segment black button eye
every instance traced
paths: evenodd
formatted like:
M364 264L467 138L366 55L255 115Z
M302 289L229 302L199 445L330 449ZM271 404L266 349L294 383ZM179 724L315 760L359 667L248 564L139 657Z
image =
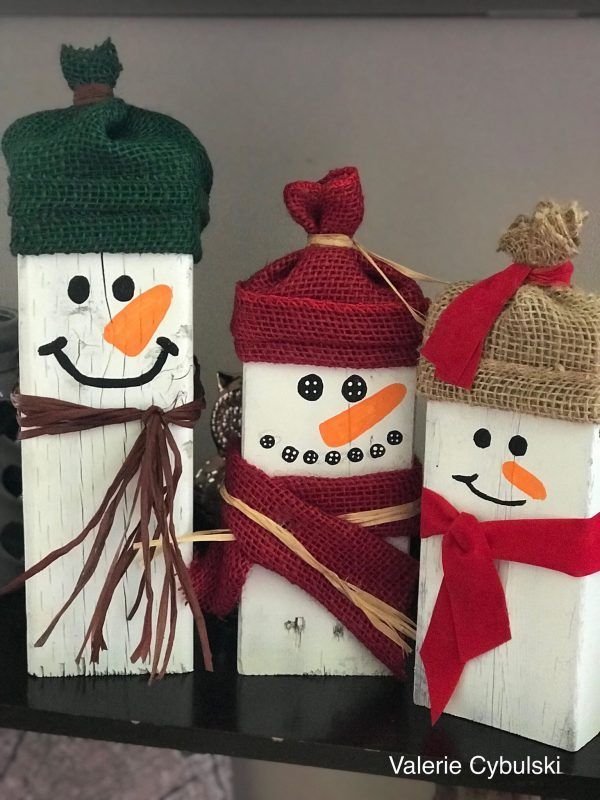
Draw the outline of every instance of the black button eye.
M135 288L134 280L129 275L121 275L112 283L112 291L115 298L120 301L128 301L132 299Z
M364 379L360 375L353 374L344 381L342 388L342 396L350 403L356 402L364 398L367 393L367 385Z
M309 401L316 401L322 396L323 390L323 381L317 374L309 374L302 377L298 382L297 389L300 396Z
M490 446L491 440L491 435L489 430L485 428L479 428L473 436L473 440L476 446L480 448L486 448Z
M72 302L79 304L83 303L88 299L90 292L90 287L89 280L84 276L79 275L72 277L68 285L68 295Z
M510 439L509 444L509 449L511 453L515 456L520 456L524 455L527 451L528 445L527 440L523 437L519 435L515 435Z

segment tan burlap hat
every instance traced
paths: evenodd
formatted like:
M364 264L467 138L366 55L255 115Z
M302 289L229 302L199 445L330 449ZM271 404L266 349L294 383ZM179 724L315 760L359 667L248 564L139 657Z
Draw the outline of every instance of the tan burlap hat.
M551 202L540 202L531 216L520 215L499 240L498 250L509 254L517 262L502 273L477 285L479 289L470 296L478 299L468 310L476 326L478 310L486 304L486 284L511 270L533 267L525 281L507 301L484 338L470 389L439 379L440 367L421 355L418 372L418 391L429 399L457 402L580 422L600 422L600 296L584 292L568 285L571 267L569 260L578 250L580 229L587 215L574 203L563 207ZM442 315L473 283L456 283L449 287L430 307L424 334L424 352L428 352L428 343ZM463 298L459 316L457 304L437 331L437 344L447 351L444 341L452 331L448 327L448 320L460 318L466 306ZM567 270L566 284L548 285L546 277L558 265Z

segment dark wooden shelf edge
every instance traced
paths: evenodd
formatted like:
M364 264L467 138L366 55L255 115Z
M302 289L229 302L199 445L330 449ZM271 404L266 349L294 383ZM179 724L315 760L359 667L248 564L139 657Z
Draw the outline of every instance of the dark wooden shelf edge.
M376 775L394 778L389 756L397 757L402 754L379 750L297 740L288 741L235 732L195 729L192 734L189 729L105 718L99 727L97 718L81 717L39 710L34 715L21 709L3 707L0 711L0 727L95 740L179 750L198 753L208 753L248 759L291 764ZM489 783L489 788L498 791L531 794L545 798L562 798L566 800L598 800L599 792L595 778L584 779L567 775L552 777L499 776ZM446 785L482 788L482 779L466 771L459 776L415 776L411 779Z

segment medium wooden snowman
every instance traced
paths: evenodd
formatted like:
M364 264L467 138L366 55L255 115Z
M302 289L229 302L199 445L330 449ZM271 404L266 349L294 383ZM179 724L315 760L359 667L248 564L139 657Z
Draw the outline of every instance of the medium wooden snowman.
M600 460L600 298L570 287L571 256L577 252L580 228L585 216L575 204L565 207L542 201L531 216L519 216L499 241L499 249L513 257L513 265L476 285L453 285L431 308L419 370L418 389L428 398L423 502L415 702L431 706L433 721L444 711L568 750L578 750L600 731L600 696L596 671L600 658L600 630L597 619L600 601L600 490L597 477Z
M310 674L371 675L403 670L403 655L342 592L333 588L318 569L324 566L340 577L353 576L373 593L391 591L395 607L409 613L416 566L407 554L409 534L416 530L421 469L413 463L413 423L417 351L421 329L378 272L355 247L352 238L363 217L363 197L357 170L350 168L332 171L320 181L290 183L283 194L289 213L309 234L308 246L269 265L237 287L232 327L237 354L243 362L242 452L231 452L228 459L225 520L238 541L213 547L213 556L195 563L195 583L208 609L225 614L239 598L238 668L242 674ZM249 508L284 526L320 564L301 562L297 547L290 551L248 518ZM424 311L426 303L416 283L381 264L387 277L416 309Z
M24 438L38 426L39 435L23 440L23 488L27 581L28 671L38 676L189 671L193 669L193 616L176 582L182 562L191 559L190 545L178 550L174 538L192 530L192 428L195 416L192 329L192 266L200 257L200 231L207 222L211 167L203 147L187 128L169 117L131 106L111 94L121 68L114 45L109 40L90 50L62 47L62 70L74 94L74 107L35 114L17 121L6 132L2 145L9 166L13 253L18 256L20 333L20 393L16 398ZM161 547L136 551L145 538L160 538ZM40 572L35 564L58 552ZM87 527L88 533L75 548L70 546Z

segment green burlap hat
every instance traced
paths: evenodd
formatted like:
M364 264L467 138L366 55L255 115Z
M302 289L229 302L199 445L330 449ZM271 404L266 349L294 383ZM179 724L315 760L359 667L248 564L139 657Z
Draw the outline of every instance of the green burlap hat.
M11 251L15 254L87 253L92 252L162 253L192 254L196 262L201 258L200 233L209 221L208 198L212 182L212 168L204 147L185 125L166 115L135 107L112 95L121 67L115 46L109 40L91 49L62 46L61 63L63 74L74 95L72 107L39 112L17 120L6 130L1 145L9 167L9 214L12 218Z

